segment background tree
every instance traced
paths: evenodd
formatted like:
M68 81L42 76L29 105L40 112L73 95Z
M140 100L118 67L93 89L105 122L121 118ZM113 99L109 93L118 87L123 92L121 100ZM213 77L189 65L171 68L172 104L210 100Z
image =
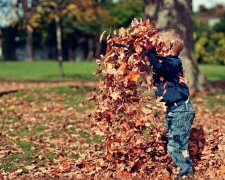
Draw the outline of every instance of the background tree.
M128 27L133 19L134 18L142 18L144 13L143 14L144 3L143 1L137 0L119 0L115 1L106 1L104 4L104 6L108 9L110 16L115 17L116 20L114 24L113 23L113 28Z
M87 59L93 59L93 56L98 57L100 53L104 53L105 45L104 43L100 44L98 43L100 34L104 31L112 31L121 27L128 27L130 24L133 18L142 18L143 14L144 2L139 0L117 0L119 1L111 0L105 0L97 1L91 0L82 1L82 4L79 4L79 11L77 11L73 5L69 6L69 11L63 20L62 25L64 30L62 35L66 36L66 39L70 41L75 35L77 40L77 41L85 39L85 41L88 41L87 45L88 49L88 54ZM83 8L86 11L82 11ZM76 33L73 32L76 31Z
M145 0L145 18L149 18L158 21L160 29L173 28L180 32L185 42L184 48L181 54L181 58L186 72L186 76L189 81L189 85L192 90L199 91L203 90L203 86L207 84L207 81L204 76L200 73L197 62L194 57L194 48L193 33L192 10L192 0Z
M82 36L85 36L88 40L88 54L87 59L91 60L92 58L93 60L93 55L96 56L94 57L99 56L101 49L99 42L99 37L101 33L105 30L109 29L110 26L115 22L115 18L111 17L108 11L103 5L104 3L100 1L92 0L88 0L84 1L75 1L69 5L67 7L64 12L67 14L66 18L63 20L67 20L67 26L69 25L71 29L75 29L79 32L82 32Z
M4 13L6 20L11 23L8 25L12 28L18 27L18 30L25 29L26 31L26 60L31 61L33 60L33 30L37 25L35 22L30 19L30 18L34 13L34 8L38 5L39 1L40 0L21 0L13 1L1 0L0 6L1 8L1 13L3 13ZM4 12L4 8L6 10L5 13Z
M0 60L2 60L2 31L0 27Z
M64 15L63 11L68 5L71 1L72 0L67 0L63 1L59 0L51 1L53 0L40 0L40 2L39 6L36 7L34 15L31 17L30 18L31 21L37 22L37 23L41 21L41 19L45 19L49 24L52 21L54 21L56 26L56 33L57 51L57 58L59 66L59 77L61 77L64 75L63 68L62 46L62 32L61 21Z
M67 25L67 33L73 28L88 34L91 35L92 33L94 38L99 35L101 28L101 24L106 24L105 20L106 20L108 16L104 10L100 5L100 3L93 0L80 1L74 0L64 0L66 1L58 0L40 0L40 5L36 9L35 14L31 17L31 21L40 22L44 19L47 23L54 21L56 27L57 57L59 65L59 76L62 77L64 73L63 72L63 61L62 44L63 30L65 25ZM94 44L92 41L91 46L89 49L93 49ZM68 29L68 25L72 26ZM92 35L88 38L91 39Z
M16 7L19 9L16 11L19 18L19 20L21 24L25 29L27 34L26 37L26 60L28 61L32 61L33 59L33 34L34 28L37 28L39 24L37 23L31 18L30 17L34 16L35 10L35 9L39 4L40 3L39 0L18 0Z
M211 27L205 22L199 18L195 17L194 21L195 25L194 37L195 43L195 56L198 62L200 63L221 64L225 64L225 50L224 52L225 46L225 30L224 32L225 26L225 18L222 18L215 26Z
M6 0L0 0L0 16L1 22L0 20L1 35L2 55L4 60L14 60L15 58L15 40L18 29L18 26L14 24L11 26L12 23L15 22L16 18L15 7L15 2Z
M215 25L214 29L216 30L214 31L221 32L225 33L225 12L221 20L216 24Z
M15 59L15 40L18 30L18 26L13 26L15 27L7 27L2 29L2 47L3 59L6 60L11 60L11 61Z

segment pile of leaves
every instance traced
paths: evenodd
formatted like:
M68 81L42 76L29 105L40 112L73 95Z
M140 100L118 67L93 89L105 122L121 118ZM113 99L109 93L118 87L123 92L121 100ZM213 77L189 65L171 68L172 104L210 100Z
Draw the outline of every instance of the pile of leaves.
M151 24L149 20L143 21L134 19L131 24L131 28L121 28L118 33L114 30L114 34L107 37L107 48L106 55L100 57L102 58L96 60L101 68L96 74L103 76L98 85L98 92L92 98L96 103L96 107L91 116L94 120L92 129L96 134L105 136L105 152L100 156L95 157L96 160L91 159L87 164L87 159L81 162L78 166L82 167L84 175L89 175L93 174L103 177L135 177L141 174L145 177L168 177L172 170L172 166L171 161L166 152L166 142L162 140L163 127L159 122L160 118L157 115L155 109L157 109L156 105L152 103L153 97L147 90L150 89L152 83L151 78L145 69L149 66L149 61L144 53L143 43L147 42L152 37L156 34L157 24ZM89 157L94 157L93 152ZM100 39L103 39L104 33ZM90 167L92 170L90 174Z
M121 29L118 34L110 35L107 40L109 44L106 55L97 60L101 69L97 72L102 78L98 85L97 93L92 98L96 104L89 119L87 115L94 105L86 99L91 93L89 88L69 87L19 91L18 93L7 94L0 97L0 158L0 179L53 179L137 179L171 179L177 172L166 151L166 143L162 136L164 115L162 107L156 103L154 95L149 91L151 86L151 78L144 69L150 64L143 53L142 42L153 36L156 31L156 26L150 26L150 21L140 22L134 20L130 29ZM194 121L189 143L195 174L198 179L225 179L225 128L224 124L225 110L225 95L205 96L201 93L202 97L198 97L193 100L196 111L196 117ZM211 97L214 102L210 107L206 100ZM92 117L93 124L89 123Z
M166 142L163 133L164 130L163 125L164 114L162 104L156 103L151 90L152 84L151 78L147 72L150 68L149 61L144 53L143 44L148 42L150 38L157 50L162 50L162 44L157 42L157 37L156 32L157 28L156 24L151 24L149 20L143 21L134 19L131 24L131 28L121 28L118 32L108 35L107 40L107 49L106 54L96 61L100 68L96 73L102 77L99 83L96 94L91 98L96 104L95 108L90 116L93 121L91 130L96 134L104 137L103 144L92 147L88 153L76 163L75 170L77 173L76 178L81 179L90 177L107 179L134 178L140 179L145 178L170 179L174 177L178 172L167 153L166 146ZM189 144L190 146L190 151L197 177L210 177L217 178L222 177L224 172L223 159L225 155L223 150L225 137L217 128L212 128L212 131L205 137L203 128L202 127L193 128ZM211 159L216 153L221 153L215 158ZM104 37L104 32L100 39ZM216 172L215 168L220 168Z
M92 88L77 86L73 87L61 87L46 89L26 90L0 96L0 179L86 179L93 179L93 175L98 179L113 179L106 177L117 176L114 179L131 179L130 176L137 176L139 180L142 176L146 179L160 179L160 177L154 178L147 178L147 174L137 171L132 173L126 172L118 173L113 169L115 161L106 159L106 145L104 140L98 136L90 134L91 125L90 120L87 115L94 106L94 103L88 101L86 97L91 96L92 92ZM196 110L196 117L193 124L190 141L190 147L196 179L216 179L221 180L225 178L225 128L224 124L225 110L225 94L206 95L202 95L192 99ZM159 168L168 166L171 169L170 161L161 164L159 160L155 166L156 169L151 168L152 177L157 169L161 175L161 179L168 179L165 170ZM161 132L161 128L165 114L161 113L151 119L156 121L156 123L152 122L154 126L160 127L154 131ZM152 138L150 131L147 126L143 133L146 138ZM166 156L161 149L164 145L157 150L162 154L161 159ZM153 138L146 142L153 142ZM137 158L141 155L137 154ZM149 145L152 148L157 148Z

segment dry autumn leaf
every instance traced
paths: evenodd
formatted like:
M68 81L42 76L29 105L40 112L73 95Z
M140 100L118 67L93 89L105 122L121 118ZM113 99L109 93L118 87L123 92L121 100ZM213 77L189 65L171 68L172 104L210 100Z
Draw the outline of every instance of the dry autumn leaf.
M122 63L117 71L117 75L124 75L127 64L126 63Z
M84 173L97 172L94 176L96 178L109 177L113 179L123 175L135 179L169 179L178 173L175 169L167 153L165 137L163 135L164 129L162 125L162 112L165 111L165 103L161 102L162 97L158 98L156 102L152 95L151 97L147 88L151 91L154 90L152 78L143 68L150 64L143 51L143 43L149 41L160 49L160 45L158 42L158 36L156 35L157 25L153 26L149 20L145 21L134 19L131 24L131 28L121 28L118 33L116 31L107 37L107 50L106 54L101 56L102 64L99 73L102 77L101 82L93 99L95 103L95 107L90 116L92 121L92 126L91 130L95 131L104 136L104 151L100 153L94 151L87 155L87 157L82 160L92 162L92 166L78 169ZM198 163L197 168L197 174L202 177L201 172L207 172L207 164L217 164L217 167L221 167L222 171L216 173L222 173L223 169L221 157L218 157L223 150L223 146L219 145L221 133L216 131L211 134L210 139L204 140L204 132L197 130L195 140L191 138L190 149L190 155L193 159L194 164ZM93 161L96 159L102 159L101 165L103 166L99 167L99 163ZM184 151L183 154L185 157L189 156L188 152ZM213 157L216 157L221 160L209 160ZM221 118L222 116L218 114L213 118ZM208 110L202 112L201 116L204 116ZM85 164L81 162L80 166ZM216 156L216 152L220 152ZM200 103L203 103L203 98ZM195 136L192 133L191 137Z
M99 42L101 43L103 39L104 35L106 32L107 31L103 31L103 32L100 37Z
M220 171L220 172L225 174L225 166L223 165L222 166L221 165L219 169Z
M138 72L131 72L124 78L128 80L128 81L132 81L137 82L137 81L141 74Z

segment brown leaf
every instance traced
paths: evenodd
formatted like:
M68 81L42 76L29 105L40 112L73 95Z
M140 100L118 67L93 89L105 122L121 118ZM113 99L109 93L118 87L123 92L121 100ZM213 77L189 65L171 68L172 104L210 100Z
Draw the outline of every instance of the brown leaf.
M122 63L117 71L117 75L124 75L127 64L126 63Z
M219 169L220 171L220 172L225 174L225 166L223 165L222 166L221 165Z
M141 74L138 72L130 72L129 75L128 75L124 78L128 80L128 81L132 81L136 82L140 76Z
M103 39L104 35L106 32L107 31L103 31L103 32L100 37L99 42L101 43Z

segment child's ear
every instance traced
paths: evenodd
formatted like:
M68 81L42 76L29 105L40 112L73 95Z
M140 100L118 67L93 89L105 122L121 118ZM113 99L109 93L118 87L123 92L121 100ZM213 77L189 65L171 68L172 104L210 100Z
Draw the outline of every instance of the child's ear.
M170 55L177 55L171 48L170 51L167 53Z

